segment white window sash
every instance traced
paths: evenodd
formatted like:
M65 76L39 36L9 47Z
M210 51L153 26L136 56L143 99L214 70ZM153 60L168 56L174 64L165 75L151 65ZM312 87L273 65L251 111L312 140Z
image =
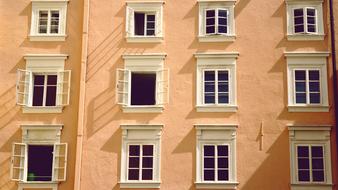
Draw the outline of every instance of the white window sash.
M131 79L131 71L126 69L117 69L116 74L116 100L117 104L125 106L130 105L129 102L129 98L131 87L130 83Z
M323 100L322 99L323 96L321 88L322 86L321 74L321 70L317 68L296 68L294 69L293 70L293 100L295 105L322 105ZM312 71L318 71L319 73L319 86L320 102L318 103L310 103L310 86L309 73L310 69ZM297 103L296 100L296 76L295 72L297 71L305 71L305 85L306 103Z
M36 33L40 35L55 35L60 34L61 30L61 19L62 15L61 14L61 10L59 9L41 9L37 10L37 16L36 29ZM58 33L51 33L51 12L53 11L57 11L59 13L58 22ZM40 25L40 11L47 11L47 24L46 33L40 33L39 29Z
M16 103L19 105L24 106L28 106L29 102L29 96L30 86L32 78L32 73L31 71L18 69L17 72L16 91Z
M134 9L130 7L127 6L126 9L126 30L127 36L132 36L136 35L134 33Z
M204 14L204 23L205 35L214 35L216 34L225 35L229 34L229 10L224 8L213 8L211 9L205 9ZM227 31L224 33L219 32L219 27L217 26L221 25L219 23L219 11L222 10L226 11L226 15L227 23L226 22ZM214 22L214 33L207 33L207 11L213 11L211 10L215 11ZM211 24L210 26L212 26Z
M202 99L203 105L229 105L231 101L231 84L231 74L229 69L203 69L202 72ZM215 73L215 84L214 82L215 88L215 103L213 104L209 104L205 103L205 71L214 71ZM219 103L218 98L219 93L218 88L218 81L219 83L218 76L218 72L220 71L227 71L228 75L228 103Z
M169 102L169 69L161 69L156 72L156 105L161 105L168 104Z
M318 32L318 12L316 8L312 7L304 7L302 8L294 8L292 9L293 19L293 30L294 34L317 34ZM302 32L296 32L295 13L294 15L296 9L303 9L303 14L302 19L303 17L303 23L304 31ZM308 29L308 20L307 11L308 9L312 9L315 10L315 22L314 26L315 28L315 32L309 32Z
M57 74L57 91L56 102L56 106L65 106L69 105L70 101L70 96L71 78L71 71L69 70L65 70L63 71L58 71Z
M10 176L13 181L24 181L26 177L25 176L26 171L27 149L27 144L23 143L13 143L12 147L11 164ZM17 163L15 161L17 159L19 159L19 162ZM15 173L19 175L15 177ZM20 150L19 153L15 151ZM15 164L19 164L17 165ZM17 148L18 146L18 149Z
M53 167L52 176L53 181L59 181L57 182L66 181L67 167L67 162L68 144L66 143L56 143L55 145L54 143L53 160ZM61 150L64 150L64 152L61 152ZM61 178L60 176L61 174Z

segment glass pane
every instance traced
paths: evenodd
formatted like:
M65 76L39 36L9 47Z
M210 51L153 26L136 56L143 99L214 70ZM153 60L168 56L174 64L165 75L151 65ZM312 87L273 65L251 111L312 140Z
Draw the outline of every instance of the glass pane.
M217 146L218 156L228 156L228 146L226 145L219 145Z
M218 180L221 181L228 181L229 179L229 174L228 170L218 170Z
M56 85L57 83L57 75L48 75L47 80L47 84L50 85Z
M204 158L204 168L215 168L215 160L212 156L212 158Z
M308 24L315 24L315 17L308 17L307 20Z
M225 26L218 26L218 33L225 33L223 34L227 33L227 27Z
M228 71L218 71L218 80L221 81L228 81Z
M310 168L309 163L309 158L298 158L298 169L309 169Z
M43 106L43 99L44 87L42 86L38 87L40 86L35 86L33 90L33 106Z
M205 81L215 81L215 71L205 71L204 73L204 77Z
M215 83L213 82L205 82L204 89L205 92L215 92Z
M55 86L49 86L47 87L46 102L46 106L54 106L56 105L56 101L57 87Z
M309 80L319 80L319 71L317 70L310 70L309 73Z
M147 21L155 21L155 15L147 15Z
M321 146L312 146L311 149L312 157L318 157L322 158L323 156L323 147Z
M155 23L151 22L150 22L148 23L147 24L147 29L154 29L155 27Z
M213 26L207 26L206 28L206 32L207 34L214 33L215 33L215 27Z
M143 13L136 13L135 11L134 18L134 34L137 35L144 35L145 31L144 32L145 20L145 14Z
M139 156L140 154L140 146L138 145L130 145L129 148L129 155L132 156Z
M310 92L320 92L320 83L318 82L309 82L309 88Z
M315 25L308 25L308 32L316 32L316 30Z
M215 10L207 10L206 13L206 17L215 17Z
M153 157L143 157L142 160L142 167L145 168L152 168L153 166Z
M221 92L229 92L228 83L229 82L218 82L218 91Z
M139 178L139 169L129 169L128 172L128 180L138 180Z
M303 16L303 9L295 9L294 12L294 16Z
M148 36L155 35L155 30L147 30L147 34Z
M139 168L139 162L140 158L138 157L129 157L129 168Z
M313 176L312 177L314 182L323 182L324 180L324 171L313 171L312 174Z
M209 26L209 25L214 26L215 24L215 18L207 18L206 21L206 25Z
M297 25L303 25L304 23L304 21L303 17L296 17L294 20L294 24Z
M218 103L229 103L229 98L228 94L219 94L218 99Z
M34 75L34 85L44 85L44 81L45 77L44 75Z
M207 181L214 181L215 179L215 170L204 170L204 180Z
M219 25L223 25L226 26L227 24L227 19L225 18L218 18L218 23Z
M218 13L219 17L227 17L227 10L218 10Z
M298 171L298 180L301 181L310 181L310 174L308 170L300 170L302 171Z
M142 147L143 151L143 155L146 156L152 156L153 154L153 145L143 145L143 149Z
M229 167L228 164L228 158L218 158L218 168L228 168Z
M50 33L58 33L59 23L59 11L51 11L51 27L50 31L51 29Z
M295 80L306 80L306 71L304 70L296 70L295 73Z
M204 156L215 156L215 147L211 145L212 146L208 145L205 145L204 148Z
M312 158L312 169L324 169L324 165L323 160L322 158Z
M296 82L296 92L305 92L306 90L306 83L304 82Z
M310 103L314 103L315 104L320 103L320 93L310 93Z
M205 95L204 99L204 103L207 104L214 104L215 102L215 95L213 94L211 95Z
M152 176L153 170L151 169L142 169L142 180L152 180Z
M307 11L307 15L310 16L315 16L316 10L311 8L308 8Z
M296 93L296 103L306 103L306 94L304 93Z
M304 32L304 25L299 25L295 26L295 33L300 33Z
M298 157L309 157L309 147L307 146L299 146L298 145L297 150Z

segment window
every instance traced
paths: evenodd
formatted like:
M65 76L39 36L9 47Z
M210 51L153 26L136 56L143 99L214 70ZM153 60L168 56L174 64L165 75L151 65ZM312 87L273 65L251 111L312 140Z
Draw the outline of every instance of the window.
M286 0L287 8L287 23L288 31L287 29L288 35L287 33L288 40L323 40L324 38L323 20L322 5L322 1L310 1L290 0Z
M161 42L163 39L162 25L163 19L163 7L164 1L156 1L154 2L127 2L126 11L126 36L127 42L137 42L142 43Z
M321 52L313 53L286 52L287 59L288 75L288 95L289 103L288 107L290 112L327 112L329 108L328 106L327 83L327 71L326 65L328 53L319 53Z
M197 75L196 88L197 92L196 97L196 105L197 111L202 112L232 112L237 111L236 98L236 59L238 56L238 52L231 52L229 53L196 53L195 56L197 59Z
M45 1L32 1L32 15L31 26L30 37L29 35L31 41L64 41L66 36L65 30L66 28L66 18L67 6L68 0L59 0L57 1L53 1L49 2Z
M317 190L328 189L326 190L332 189L331 163L330 142L330 126L289 126L290 153L291 167L291 190L298 190L306 188Z
M27 55L25 58L27 63L26 66L26 70L18 69L17 82L16 88L17 90L17 104L23 106L23 112L27 113L46 112L53 112L57 113L62 112L62 107L68 105L69 105L70 83L71 76L71 72L67 70L64 70L64 60L68 57L63 55L55 56L46 56L40 55L36 56L31 55ZM43 63L43 66L40 64Z
M60 143L60 136L59 136L62 126L58 125L23 125L21 126L23 133L23 143L14 143L13 145L11 163L11 179L18 182L18 189L35 188L52 188L53 190L57 190L58 183L66 180L67 154L67 143Z
M160 188L160 150L161 136L163 125L121 125L122 131L122 142L121 175L120 188Z
M234 9L234 1L226 1L212 2L205 0L199 1L199 42L214 42L233 41L235 40Z
M123 57L125 61L125 69L117 69L117 78L116 82L117 86L116 93L117 102L122 106L124 112L162 112L164 103L165 105L168 101L169 89L169 71L163 68L165 54L145 54L141 55L124 55Z
M235 165L236 157L235 153L236 151L236 130L237 126L233 125L195 125L197 142L196 145L196 180L195 184L197 189L236 189L238 184L236 176L236 163Z

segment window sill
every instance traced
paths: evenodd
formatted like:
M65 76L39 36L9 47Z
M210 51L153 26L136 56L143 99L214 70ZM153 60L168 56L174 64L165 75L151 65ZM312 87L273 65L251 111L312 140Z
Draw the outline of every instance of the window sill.
M319 105L288 105L288 111L291 112L329 112L330 107L329 106Z
M49 188L47 189L57 190L58 184L58 182L54 182L50 181L51 182L19 182L18 185L18 190L29 189L33 188L36 189L45 189Z
M238 106L236 105L216 105L218 106L214 105L199 105L197 106L196 107L196 111L199 112L237 112L238 108Z
M332 190L332 184L291 184L290 187L291 185L291 190L310 190L308 189L313 190Z
M24 113L62 113L63 107L58 106L52 107L29 107L26 106L22 107L23 114Z
M161 36L135 36L131 37L126 37L126 41L129 43L161 43L163 41L163 37Z
M120 188L160 188L160 182L120 182Z
M66 35L41 35L35 34L37 35L33 34L35 35L29 35L30 42L31 41L65 41L65 38L68 36Z
M203 36L198 36L199 42L231 42L235 41L236 37L235 35L207 35Z
M237 187L239 183L237 182L195 182L196 188L197 189L220 189L229 190L233 190L237 189Z
M163 106L126 106L122 107L124 113L162 113L164 108Z
M325 35L321 34L288 34L287 37L288 40L291 41L317 41L324 40Z

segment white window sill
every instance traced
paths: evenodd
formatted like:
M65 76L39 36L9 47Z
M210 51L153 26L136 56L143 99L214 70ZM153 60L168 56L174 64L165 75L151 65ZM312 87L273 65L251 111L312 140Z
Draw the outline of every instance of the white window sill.
M35 34L33 35L29 35L30 42L31 41L65 41L65 40L67 36L68 35L43 35Z
M332 190L332 184L291 184L290 187L291 185L291 190Z
M25 189L32 189L30 188L39 189L49 189L56 190L58 186L58 182L52 182L54 181L46 182L37 182L34 181L30 182L19 182L18 185L18 190Z
M134 37L127 36L126 39L128 43L161 43L163 41L163 37L161 36L132 36Z
M120 182L120 188L160 188L160 182L156 182L150 181L152 182Z
M124 113L162 113L164 108L163 106L159 106L153 105L155 106L126 106L122 107Z
M319 105L288 105L288 111L291 112L329 112L330 107L329 106Z
M291 41L317 41L324 40L325 35L321 34L288 34L287 37L288 40Z
M195 182L196 188L197 189L218 189L229 190L233 190L237 189L237 187L239 183L237 182Z
M204 36L198 36L199 42L231 42L235 41L236 37L235 35L206 35Z
M62 113L63 107L59 106L47 107L29 107L26 106L22 107L23 114L24 113Z
M196 111L199 112L237 112L238 108L238 106L236 105L197 105L196 107Z

